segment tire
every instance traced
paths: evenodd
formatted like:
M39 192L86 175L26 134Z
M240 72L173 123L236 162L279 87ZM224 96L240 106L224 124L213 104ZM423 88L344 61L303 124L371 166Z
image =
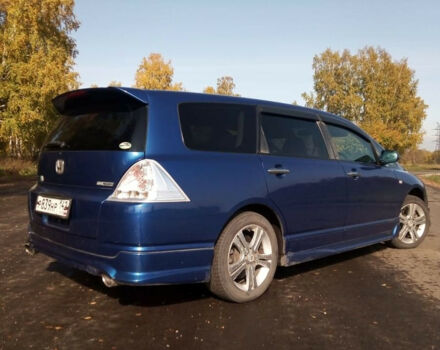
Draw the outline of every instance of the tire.
M396 248L405 249L415 248L420 245L428 234L430 224L429 211L425 202L418 197L410 195L408 195L402 205L399 216L400 220L399 232L394 239L390 240L390 245Z
M262 295L268 288L273 279L277 265L278 257L278 247L276 234L272 226L266 218L259 214L252 212L244 212L235 217L225 228L221 234L215 246L209 288L214 294L223 299L239 303L247 302L255 299Z

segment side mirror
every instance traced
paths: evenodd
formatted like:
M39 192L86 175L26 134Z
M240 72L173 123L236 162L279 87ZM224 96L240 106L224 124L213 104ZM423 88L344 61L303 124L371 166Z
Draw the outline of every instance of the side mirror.
M399 160L399 156L397 152L395 151L388 150L384 150L381 154L379 160L382 165L384 165L397 162Z

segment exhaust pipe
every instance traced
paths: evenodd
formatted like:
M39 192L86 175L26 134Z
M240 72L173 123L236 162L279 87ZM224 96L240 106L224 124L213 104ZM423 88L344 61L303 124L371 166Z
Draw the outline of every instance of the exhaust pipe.
M108 276L108 275L103 274L101 277L102 277L102 281L105 286L109 288L110 288L114 287L118 285L116 281Z
M24 246L25 250L25 251L28 255L33 256L39 252L35 249L35 248L31 242L26 242Z

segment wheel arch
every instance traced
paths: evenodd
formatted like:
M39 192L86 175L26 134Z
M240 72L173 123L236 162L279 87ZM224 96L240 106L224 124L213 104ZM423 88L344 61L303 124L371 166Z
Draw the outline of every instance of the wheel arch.
M251 211L259 214L266 218L272 226L275 232L277 238L279 263L283 266L283 258L285 255L285 241L284 236L285 230L285 226L279 213L268 205L260 203L249 203L241 206L235 209L227 221L222 228L220 234L230 222L241 213Z
M418 186L413 186L408 193L408 195L412 195L417 197L419 198L426 203L427 203L427 200L426 191L422 188Z

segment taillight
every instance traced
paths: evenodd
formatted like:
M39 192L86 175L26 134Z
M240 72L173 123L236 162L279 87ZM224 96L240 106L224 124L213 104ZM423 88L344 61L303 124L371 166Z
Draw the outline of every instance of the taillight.
M179 186L163 167L157 162L153 160L144 159L131 166L120 180L116 188L108 200L116 201L139 202L188 202L189 199Z

